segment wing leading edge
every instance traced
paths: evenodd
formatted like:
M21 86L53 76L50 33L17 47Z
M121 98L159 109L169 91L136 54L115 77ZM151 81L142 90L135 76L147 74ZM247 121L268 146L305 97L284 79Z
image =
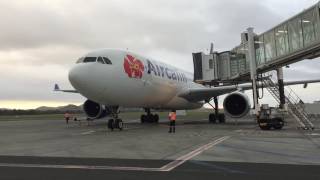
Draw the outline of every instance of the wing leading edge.
M236 91L241 90L248 90L252 89L252 85L250 84L241 84L239 85L223 86L219 87L205 88L198 88L188 89L184 92L179 94L178 96L194 102L211 99L213 97L222 95ZM307 84L312 83L316 83L320 82L320 78L316 80L308 80L296 81L284 82L284 86L303 84L305 89L307 86ZM261 83L257 86L261 87Z

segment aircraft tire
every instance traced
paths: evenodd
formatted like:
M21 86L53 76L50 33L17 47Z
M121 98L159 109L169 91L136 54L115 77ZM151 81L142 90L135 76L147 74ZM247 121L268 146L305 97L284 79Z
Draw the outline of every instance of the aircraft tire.
M158 123L159 121L159 115L157 114L155 114L153 118L155 123Z
M211 113L209 115L209 123L216 123L216 119L215 114Z
M123 130L123 123L122 119L116 119L115 124L117 129L118 128L120 131Z
M225 123L225 115L223 114L218 114L218 117L219 123Z
M274 123L273 128L277 130L283 129L282 128L284 124L282 119L280 118L274 118Z
M145 123L147 118L146 119L146 115L143 114L143 116L142 114L140 118L141 122L141 123Z
M115 124L114 125L114 120L113 119L109 119L108 122L108 128L112 130L113 131Z
M149 114L151 115L146 115L146 122L151 123L155 122L155 118L153 114Z

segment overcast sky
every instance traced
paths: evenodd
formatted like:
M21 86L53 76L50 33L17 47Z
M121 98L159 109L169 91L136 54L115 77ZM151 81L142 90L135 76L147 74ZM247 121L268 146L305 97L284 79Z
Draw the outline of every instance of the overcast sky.
M296 14L317 2L316 0L266 0L262 1L252 0L199 0L195 1L177 0L75 0L0 0L0 91L0 107L21 108L31 108L42 105L59 105L73 103L81 104L85 99L79 95L52 92L54 83L59 83L62 88L72 88L68 81L67 74L70 67L75 63L76 59L89 51L99 48L117 48L126 49L155 58L180 67L191 72L193 71L191 52L207 51L211 42L215 42L215 49L219 51L229 50L240 43L240 33L250 26L254 27L257 33L264 32L284 20ZM311 79L320 78L320 64L319 60L299 62L284 72L286 80L301 79ZM308 89L295 88L300 96L307 101L311 102L320 98L318 91L320 85L310 85Z

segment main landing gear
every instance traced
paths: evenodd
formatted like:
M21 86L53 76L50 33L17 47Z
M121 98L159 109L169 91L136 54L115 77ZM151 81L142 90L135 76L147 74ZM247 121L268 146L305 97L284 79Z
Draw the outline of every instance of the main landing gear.
M146 122L151 123L158 123L159 121L159 115L157 114L151 114L151 112L149 108L145 108L145 112L148 114L145 114L141 115L140 119L141 123L148 123Z
M123 130L124 123L123 123L122 119L118 118L118 114L120 113L119 111L119 107L112 107L110 108L111 110L111 114L112 118L108 120L108 128L113 131L115 129L119 129L120 131Z
M217 120L220 123L225 123L225 115L223 113L219 113L218 104L218 97L215 97L213 98L214 102L215 105L213 107L210 103L210 101L207 102L208 104L212 106L215 112L216 113L210 113L209 116L209 123L216 123Z

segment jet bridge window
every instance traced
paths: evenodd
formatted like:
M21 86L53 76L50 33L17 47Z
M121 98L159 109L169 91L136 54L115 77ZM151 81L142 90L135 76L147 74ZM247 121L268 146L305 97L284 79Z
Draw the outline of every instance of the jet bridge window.
M106 57L103 57L104 60L106 64L110 64L111 65L112 64L111 60Z
M209 69L213 69L214 68L213 59L209 59Z
M84 57L86 58L82 61L85 63L92 62L96 62L97 57Z

